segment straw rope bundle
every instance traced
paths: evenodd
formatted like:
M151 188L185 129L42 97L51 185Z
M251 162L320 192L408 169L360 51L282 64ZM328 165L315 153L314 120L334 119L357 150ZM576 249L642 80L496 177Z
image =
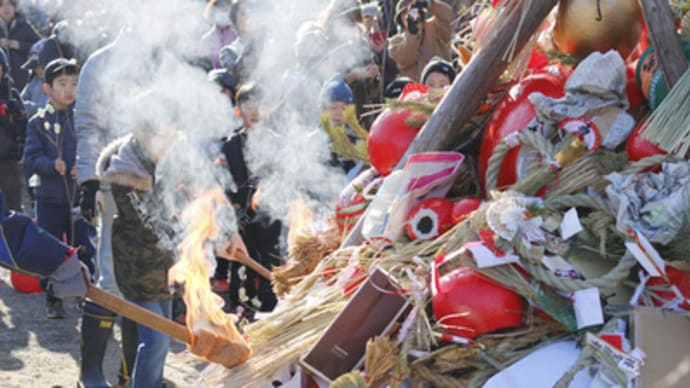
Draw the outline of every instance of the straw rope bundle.
M340 232L335 225L325 231L316 233L301 233L297 235L289 248L289 261L284 265L273 269L272 274L274 279L272 279L274 290L277 296L282 296L289 293L292 286L296 284L306 275L312 272L323 258L337 249L340 243Z

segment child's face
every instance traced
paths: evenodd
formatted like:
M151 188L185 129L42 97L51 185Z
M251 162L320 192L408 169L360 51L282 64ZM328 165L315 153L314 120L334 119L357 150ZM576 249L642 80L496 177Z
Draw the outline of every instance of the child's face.
M451 84L450 80L448 76L442 73L438 72L431 72L427 77L425 81L425 85L426 85L433 89L442 89Z
M63 109L71 105L75 101L76 97L77 75L61 74L54 79L51 85L48 86L46 92L57 109Z
M16 9L15 7L10 0L0 0L0 17L6 21L10 21L14 18L16 13Z
M257 100L252 99L241 103L239 108L241 117L245 128L249 128L257 124L260 120L260 106Z
M327 105L325 110L328 114L330 118L331 124L334 126L340 126L345 124L345 119L344 112L348 104L341 102L332 102Z

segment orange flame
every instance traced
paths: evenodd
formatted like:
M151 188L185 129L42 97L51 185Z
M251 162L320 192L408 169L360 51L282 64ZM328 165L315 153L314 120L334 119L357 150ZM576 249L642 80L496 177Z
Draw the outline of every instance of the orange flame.
M209 249L208 242L216 238L218 231L218 226L214 215L217 208L223 205L227 200L222 190L218 189L203 194L185 209L183 216L189 223L189 232L178 247L180 259L170 270L169 277L172 281L184 285L184 299L187 309L186 322L191 332L198 333L201 328L229 338L236 338L241 337L229 316L222 309L224 300L211 291L209 277L213 255Z
M287 239L288 243L288 252L294 246L298 236L307 232L313 220L313 214L304 201L300 198L299 198L290 203L288 210L289 227Z

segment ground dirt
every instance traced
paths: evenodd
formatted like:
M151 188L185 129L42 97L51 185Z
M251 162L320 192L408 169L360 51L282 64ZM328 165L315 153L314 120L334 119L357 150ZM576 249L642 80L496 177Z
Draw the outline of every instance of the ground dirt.
M44 294L25 294L17 292L12 288L9 271L0 267L0 388L51 387L76 387L79 374L79 325L81 313L75 302L65 302L67 315L65 319L50 320L44 317L45 298ZM191 387L198 381L200 373L208 365L186 351L186 344L174 341L167 358L164 375L178 387ZM112 384L117 382L117 371L120 362L119 327L116 327L114 338L110 341L104 363L104 369L107 377Z

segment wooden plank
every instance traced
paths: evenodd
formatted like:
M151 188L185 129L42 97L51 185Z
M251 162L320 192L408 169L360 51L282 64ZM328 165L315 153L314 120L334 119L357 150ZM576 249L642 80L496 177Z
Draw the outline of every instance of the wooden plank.
M676 23L667 0L646 0L640 1L645 19L662 71L667 88L670 90L685 72L688 68L688 63L678 36L676 32Z
M516 54L520 51L532 37L545 18L557 3L557 0L522 0L492 40L485 45L483 49L474 56L466 68L456 79L446 95L415 138L396 168L403 168L408 156L414 153L447 150L468 134L462 131L463 125L477 113L483 100L495 85L510 63L502 58L515 38L517 27L520 23L524 6L528 8L517 37ZM341 246L357 245L362 242L361 230L365 212Z

